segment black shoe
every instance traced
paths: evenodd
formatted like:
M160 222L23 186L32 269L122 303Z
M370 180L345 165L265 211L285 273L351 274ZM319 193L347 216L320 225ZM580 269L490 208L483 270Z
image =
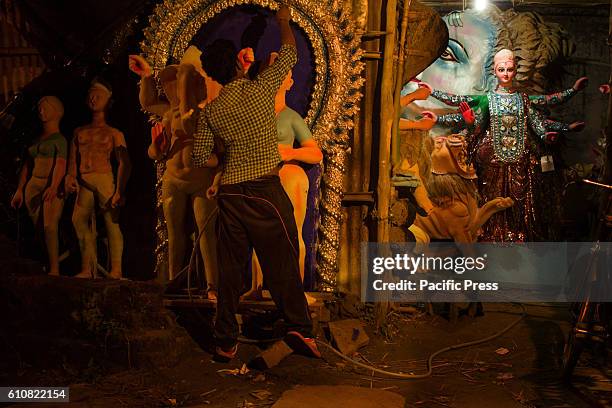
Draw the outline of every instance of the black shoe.
M224 349L218 346L217 346L215 350L215 354L213 356L213 361L221 363L228 363L236 356L237 352L238 345L236 344L231 348L227 350Z
M289 331L283 340L294 350L294 353L309 357L317 358L321 358L321 354L318 349L316 343L315 339L303 336L299 333L295 331Z

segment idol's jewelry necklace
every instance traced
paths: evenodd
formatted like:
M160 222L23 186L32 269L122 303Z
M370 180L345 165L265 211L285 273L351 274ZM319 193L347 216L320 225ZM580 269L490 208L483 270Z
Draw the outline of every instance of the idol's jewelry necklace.
M514 93L514 91L512 85L511 85L507 87L502 85L498 85L497 89L498 93L505 93L509 94Z

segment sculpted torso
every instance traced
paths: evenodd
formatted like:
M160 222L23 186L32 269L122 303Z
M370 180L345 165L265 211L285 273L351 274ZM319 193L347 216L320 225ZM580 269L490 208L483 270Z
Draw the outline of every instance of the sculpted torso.
M33 161L34 165L32 171L32 176L38 178L47 178L51 176L56 159L54 157L60 149L55 141L47 140L41 140L29 148L31 153L35 151L36 154L30 154L34 159Z
M191 154L193 147L193 138L188 136L182 127L182 122L180 118L180 113L178 108L173 108L168 111L164 118L164 124L169 123L169 130L171 133L170 149L168 153L166 165L166 171L173 176L183 180L190 181L198 179L210 173L210 170L206 168L194 168L192 164Z
M54 161L53 159L46 158L44 159L34 159L33 177L42 178L46 178L50 176Z
M118 130L108 126L99 127L85 126L76 130L76 135L78 143L80 162L79 170L81 174L96 173L107 173L112 171L110 156L115 146L115 141L121 134Z

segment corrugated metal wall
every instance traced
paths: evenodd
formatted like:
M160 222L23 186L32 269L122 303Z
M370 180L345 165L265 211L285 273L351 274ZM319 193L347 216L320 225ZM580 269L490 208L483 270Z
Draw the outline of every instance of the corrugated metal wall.
M45 67L44 63L38 51L29 44L26 39L29 29L28 25L21 16L14 0L0 0L0 108L4 105L21 89L34 78L41 74Z

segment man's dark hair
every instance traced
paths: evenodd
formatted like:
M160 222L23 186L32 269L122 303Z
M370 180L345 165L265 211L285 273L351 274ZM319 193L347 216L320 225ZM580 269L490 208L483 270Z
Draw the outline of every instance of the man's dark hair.
M237 72L236 68L237 50L232 41L222 39L217 39L204 49L200 57L204 71L213 79L223 85L229 83L235 77Z

